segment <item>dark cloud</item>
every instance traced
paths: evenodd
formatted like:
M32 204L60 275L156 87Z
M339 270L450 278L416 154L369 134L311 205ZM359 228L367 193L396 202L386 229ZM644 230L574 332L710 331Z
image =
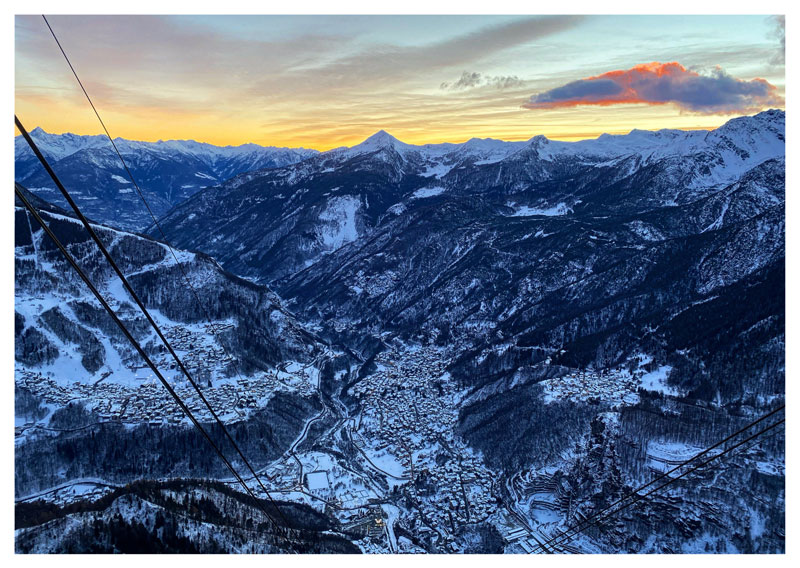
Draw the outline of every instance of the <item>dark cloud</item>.
M785 15L779 15L777 16L772 16L771 18L773 26L773 30L774 38L778 41L779 45L770 61L771 64L776 65L781 65L785 64Z
M440 88L444 90L458 90L476 87L480 85L483 81L482 74L477 72L470 72L464 71L458 81L454 82L445 82L441 83Z
M718 67L705 75L688 69L676 62L668 63L653 62L636 66L630 69L611 71L598 76L571 82L559 87L533 95L523 107L530 109L545 109L592 105L603 106L621 104L674 104L686 111L707 114L727 114L759 111L768 106L783 105L783 99L777 94L777 88L763 79L758 78L747 81L730 76Z
M388 77L393 80L416 79L422 70L429 72L469 65L515 47L544 38L572 28L582 21L581 16L548 16L525 18L502 24L489 26L437 42L419 46L373 46L368 50L314 67L314 79L317 85L333 86L358 82L363 84L384 82Z
M519 87L524 85L524 81L516 76L495 76L488 79L488 84L495 86L497 88L502 89Z
M519 87L523 85L524 81L516 76L498 76L484 75L478 72L470 72L464 71L459 79L454 82L444 82L439 86L443 90L462 90L486 86L491 86L500 89Z

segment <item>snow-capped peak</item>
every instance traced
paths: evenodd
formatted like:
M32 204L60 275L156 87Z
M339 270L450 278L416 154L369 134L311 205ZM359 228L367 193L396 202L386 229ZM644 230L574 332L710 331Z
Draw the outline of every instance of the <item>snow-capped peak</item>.
M369 137L358 145L352 147L351 150L365 152L371 152L383 149L390 148L397 150L408 149L410 146L402 142L384 130L380 130Z
M708 131L702 130L689 131L670 129L654 131L635 129L627 134L620 135L604 134L595 139L588 139L575 142L554 141L540 135L530 139L526 144L542 159L552 159L558 156L580 156L594 160L614 160L631 156L636 156L646 161L670 157L687 157L700 154L715 155L718 159L712 169L718 169L721 182L767 159L783 156L784 150L785 111L772 109L753 116L733 118L715 130Z
M41 151L49 158L58 160L81 150L100 147L108 144L107 138L103 135L78 135L70 133L58 134L51 134L38 126L29 132L30 136L34 140ZM15 139L15 156L33 154L22 135L17 135Z

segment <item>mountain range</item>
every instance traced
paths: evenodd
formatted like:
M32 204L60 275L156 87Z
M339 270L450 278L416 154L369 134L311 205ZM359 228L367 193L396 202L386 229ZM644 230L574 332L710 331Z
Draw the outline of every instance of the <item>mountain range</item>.
M570 143L537 136L523 143L475 138L461 144L409 145L381 130L357 146L321 152L284 150L284 164L235 149L195 148L196 143L120 144L143 165L157 153L188 176L203 173L216 179L179 197L164 189L159 229L134 212L134 199L114 210L122 183L81 201L140 294L198 376L244 448L281 500L298 504L297 514L327 531L329 550L345 551L349 541L365 552L524 552L781 404L785 397L785 113L772 110L731 120L713 131L640 131ZM148 547L242 550L242 507L219 488L189 478L226 479L224 471L168 404L156 403L160 392L67 268L25 212L16 208L17 499L18 516L17 548L22 551L84 550L92 536L82 529L54 539L70 517L75 527L113 526L113 536L138 528L132 506L144 510L145 533L157 520L171 528ZM785 439L780 432L628 510L556 551L579 552L780 552L784 551ZM69 244L179 388L187 387L73 218L54 205L38 200L47 220ZM120 175L93 137L46 136L48 153L69 189L94 193L93 176ZM181 517L165 479L179 479L186 492L206 500ZM160 235L163 228L204 307L199 307ZM42 201L54 195L31 173L25 182ZM243 160L229 170L206 169L239 151ZM75 487L91 486L93 506ZM156 479L155 485L125 485L136 479ZM124 460L119 447L144 458ZM200 533L188 526L200 520L208 523Z
M783 157L784 119L782 111L770 111L751 117L735 119L714 131L635 131L625 136L610 136L574 143L551 141L539 135L526 142L472 139L462 144L407 145L382 130L355 147L332 150L287 167L245 173L219 185L209 187L177 206L162 219L162 226L181 247L203 249L236 273L269 282L294 274L332 252L369 234L371 230L410 209L422 207L432 199L438 203L473 197L496 209L496 216L520 218L556 217L570 219L688 204L738 180L745 172L769 159Z
M300 161L318 152L309 149L266 147L255 144L235 146L219 146L187 140L144 142L115 138L115 143L135 180L145 195L154 214L158 216L207 185L212 185L249 170L283 166ZM51 134L38 127L29 133L45 157L88 216L127 230L143 230L152 220L108 138L102 135ZM56 187L20 134L15 139L15 180L24 184L38 195L58 205L67 206Z

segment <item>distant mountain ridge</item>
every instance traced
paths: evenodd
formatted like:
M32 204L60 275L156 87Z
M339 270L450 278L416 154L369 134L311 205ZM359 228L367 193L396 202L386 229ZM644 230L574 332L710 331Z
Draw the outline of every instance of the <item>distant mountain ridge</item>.
M505 211L504 215L602 214L692 202L736 180L747 171L767 160L784 157L785 112L773 109L751 117L736 118L713 131L635 131L623 136L604 135L596 139L577 142L558 142L538 135L526 142L507 142L490 139L472 139L462 144L433 144L418 146L403 143L382 130L356 146L331 150L286 167L244 173L222 184L203 190L169 212L162 223L182 247L206 251L236 273L270 282L302 270L334 250L363 236L416 200L436 196L477 195ZM614 192L613 197L601 190L618 184L631 184L624 193Z
M191 140L144 142L116 138L115 142L156 215L162 214L203 187L215 184L246 171L278 167L301 161L319 152L310 149L267 147L254 144L235 146L216 146ZM127 230L141 230L152 222L111 144L105 135L50 134L37 127L30 134L65 185L75 196L76 200L92 218ZM53 183L21 135L15 138L15 181L23 182L36 194L57 204L64 204Z
M312 149L267 147L251 143L237 146L216 146L191 140L141 142L119 138L115 140L156 215L161 216L205 187L218 185L238 176L245 175L225 184L231 188L265 174L249 172L283 168L316 157L310 167L292 174L328 173L347 161L367 156L393 162L397 174L414 174L434 182L447 176L454 180L458 170L510 161L558 163L567 160L580 160L589 165L604 165L627 159L629 167L640 167L673 156L706 156L707 166L692 186L730 182L747 169L780 153L783 143L784 111L769 110L752 117L735 118L716 130L706 131L661 130L657 131L632 130L628 135L607 135L576 142L553 141L539 134L526 141L511 142L489 138L473 138L465 142L416 145L404 143L382 130L355 146L338 148L322 153ZM96 220L128 230L145 230L152 222L106 137L102 135L51 134L37 127L30 134L80 205ZM22 182L36 194L56 204L65 204L21 135L15 138L15 180Z
M738 117L713 130L686 130L666 129L652 131L635 129L624 135L603 134L597 138L570 142L551 140L541 134L523 142L510 142L489 138L483 139L473 138L462 144L431 144L416 146L403 143L382 130L358 145L343 151L337 150L331 152L352 156L390 148L406 159L418 155L430 161L447 157L443 162L458 166L461 160L480 158L473 165L484 165L501 161L519 153L534 154L538 159L551 161L571 157L585 158L588 162L602 164L602 159L611 160L634 157L646 163L673 156L685 156L714 152L721 160L717 165L728 169L726 180L733 179L744 170L783 153L784 144L785 112L778 110L770 110L751 117Z

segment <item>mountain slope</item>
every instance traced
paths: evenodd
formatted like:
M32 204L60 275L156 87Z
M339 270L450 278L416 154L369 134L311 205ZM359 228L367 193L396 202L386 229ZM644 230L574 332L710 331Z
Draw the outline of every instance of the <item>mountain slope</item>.
M173 481L169 482L137 482L115 491L94 502L68 507L48 506L38 502L18 504L16 512L16 551L20 553L218 553L358 553L359 549L338 532L338 523L304 505L281 503L281 509L294 531L288 539L285 532L273 528L264 514L246 495L232 490L224 484L205 481ZM265 500L261 505L276 518L275 507Z
M293 361L308 366L325 348L283 308L281 300L270 290L241 279L221 269L215 261L202 254L175 251L199 299L199 304L166 245L140 236L97 225L96 230L142 300L190 367L200 374L204 384L222 386L240 371L246 376L265 372ZM144 363L41 229L22 207L16 209L15 299L16 359L21 374L54 377L53 397L63 390L81 391L83 385L118 385L121 390L136 388L137 382L154 380ZM45 220L77 258L97 286L161 367L171 369L169 376L180 382L184 381L153 332L78 221L55 210L41 212ZM227 355L238 361L235 367Z
M408 341L462 345L463 354L452 370L471 389L479 389L544 362L601 368L627 363L642 352L673 368L671 381L688 394L731 401L780 394L783 364L781 304L751 315L750 324L765 331L750 347L761 354L746 367L717 356L700 344L720 326L739 329L736 319L702 323L686 345L675 348L674 320L706 302L727 302L753 285L764 295L780 283L784 260L784 113L770 110L756 116L733 119L713 132L640 131L575 143L553 142L539 136L524 144L474 140L462 145L410 146L381 131L358 146L329 151L295 166L244 175L195 195L165 216L164 227L183 246L207 251L229 269L272 284L296 311L330 338L351 337L353 348L362 349L367 339L398 337ZM728 335L716 349L726 354L747 339ZM721 364L712 375L690 369ZM725 387L714 382L730 371Z

